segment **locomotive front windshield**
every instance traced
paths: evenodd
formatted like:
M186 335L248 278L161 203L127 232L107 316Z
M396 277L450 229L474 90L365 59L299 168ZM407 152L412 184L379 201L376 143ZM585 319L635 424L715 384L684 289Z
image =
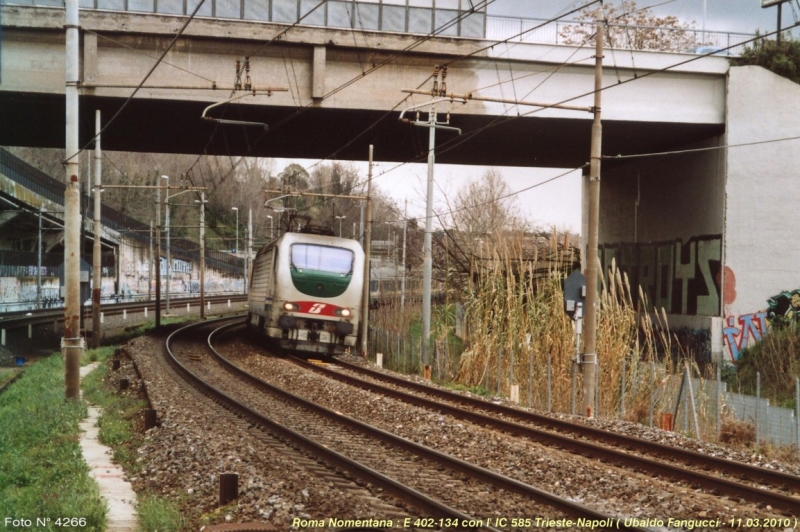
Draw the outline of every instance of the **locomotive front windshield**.
M332 273L344 276L352 273L354 259L354 255L353 251L343 248L310 244L293 244L291 247L291 263L293 267L298 270L310 270L318 272Z

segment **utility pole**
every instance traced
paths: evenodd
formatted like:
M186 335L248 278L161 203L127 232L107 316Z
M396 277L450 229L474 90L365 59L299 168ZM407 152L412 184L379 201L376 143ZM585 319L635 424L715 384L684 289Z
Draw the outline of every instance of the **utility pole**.
M65 162L66 189L64 195L65 214L64 223L64 254L65 282L64 329L61 346L65 362L65 395L67 399L78 399L80 392L80 361L85 351L85 344L80 332L81 303L80 298L80 235L81 219L80 215L79 144L79 56L80 44L78 0L65 0L66 53L65 86L66 105Z
M42 300L42 276L41 272L42 266L42 247L43 243L42 238L42 207L40 204L38 216L38 234L37 257L37 285L36 308L41 310Z
M155 274L155 327L160 329L161 323L161 269L160 264L161 242L161 185L156 188L156 248L157 252L154 260Z
M403 232L403 238L402 261L401 293L401 311L402 309L404 312L406 280L406 254L407 232L407 200L406 198L404 203Z
M235 255L238 256L238 243L239 235L238 231L239 223L239 211L238 207L232 207L231 210L235 211L236 215L236 226L235 251Z
M761 0L761 7L764 8L772 7L773 5L777 5L777 26L776 41L779 46L781 42L782 16L782 4L790 0Z
M440 88L438 81L440 68L437 64L434 69L434 80L433 91L426 93L438 97L431 101L405 109L398 118L404 122L410 123L416 126L429 128L428 173L427 177L426 218L424 242L423 277L422 340L421 359L424 366L430 363L428 356L431 327L432 270L432 239L433 197L433 183L435 160L435 133L437 128L461 133L461 129L449 126L449 112L444 122L438 122L435 104L444 101L452 101L456 98L464 99L464 97L446 96L446 67L442 68L442 83ZM426 106L430 106L427 122L420 121L417 112L417 118L413 121L403 118L404 112Z
M601 104L603 44L603 21L596 21L596 36L594 108L594 117L592 126L590 163L588 193L588 238L586 256L586 304L584 320L585 329L584 336L584 352L582 361L583 371L583 409L587 417L594 417L595 399L596 391L595 387L597 366L596 341L597 330L598 256L600 177L600 164L602 135L601 116Z
M154 254L153 241L154 237L153 230L153 222L151 218L150 223L149 240L149 256L148 279L148 301L152 300L152 291L154 260Z
M366 222L363 234L363 245L365 253L364 268L364 284L362 292L362 310L361 349L361 354L365 359L368 355L369 316L370 274L371 246L371 229L372 223L371 194L373 171L373 145L369 145L369 158L367 188L366 207Z
M252 249L253 238L252 213L252 208L249 208L248 214L247 235L246 247L245 266L244 294L248 294L248 290L250 271L250 264Z
M95 166L95 176L93 219L94 217L93 233L94 231L93 254L92 305L92 348L100 348L101 328L100 312L101 298L101 240L100 236L101 230L101 173L102 167L100 130L101 132L101 111L96 109L95 120L96 131L94 160Z
M170 292L171 270L171 254L170 231L170 205L169 201L170 197L169 192L169 176L165 175L160 176L167 181L167 190L164 201L165 203L165 217L166 239L166 251L167 255L166 274L166 302L165 313L168 317L170 314Z
M200 320L205 319L205 293L204 289L205 265L205 205L206 201L204 192L201 192L200 206L201 210L200 215L200 272L199 276L200 304Z
M359 240L363 249L364 245L364 241L365 221L365 207L366 203L362 202L360 206L360 211L359 234Z

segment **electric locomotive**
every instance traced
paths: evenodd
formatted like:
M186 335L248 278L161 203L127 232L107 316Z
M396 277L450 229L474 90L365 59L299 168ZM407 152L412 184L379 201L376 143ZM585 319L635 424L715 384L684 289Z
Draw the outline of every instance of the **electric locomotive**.
M287 232L258 251L253 264L250 283L247 324L278 343L284 349L302 352L335 355L344 353L357 345L363 284L364 253L358 241L329 235Z

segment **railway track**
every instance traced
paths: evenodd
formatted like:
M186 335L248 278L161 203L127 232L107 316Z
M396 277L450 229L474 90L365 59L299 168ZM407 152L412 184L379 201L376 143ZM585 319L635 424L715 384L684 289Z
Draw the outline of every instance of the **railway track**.
M27 326L30 322L31 324L50 323L54 320L63 319L64 312L63 308L7 312L0 313L0 324L7 328ZM126 302L122 303L102 304L101 309L105 316L120 315L124 312L133 312L142 311L146 308L154 309L156 301L148 301ZM217 304L229 302L242 302L247 300L247 296L239 293L234 295L208 296L204 297L205 303ZM196 296L186 298L174 298L170 301L172 307L178 308L188 303L197 306L200 300ZM166 300L162 298L161 305L162 310L166 308ZM85 311L91 313L91 306L85 306Z
M253 424L258 425L351 475L399 499L416 510L422 517L405 523L420 528L502 530L531 528L555 528L570 523L575 527L616 528L626 530L646 530L642 527L627 524L621 516L609 515L517 480L435 450L320 406L254 377L224 358L209 345L211 354L198 355L191 347L182 355L175 346L175 338L195 329L187 326L169 338L170 364L204 394ZM233 323L223 329L241 324Z
M689 485L693 488L700 488L712 494L741 499L780 511L785 516L798 517L800 505L800 477L785 473L645 440L502 405L437 388L339 360L335 366L321 366L292 356L291 361L306 369L355 387L396 399L422 408L442 412L448 415L580 455ZM344 374L337 366L346 369Z

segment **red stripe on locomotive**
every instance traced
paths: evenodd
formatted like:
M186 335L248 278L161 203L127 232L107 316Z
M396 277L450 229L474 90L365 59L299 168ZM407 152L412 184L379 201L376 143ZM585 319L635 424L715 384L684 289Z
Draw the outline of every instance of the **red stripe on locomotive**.
M293 311L295 312L328 317L338 317L335 311L343 307L341 307L328 303L323 303L312 301L293 301L292 303L299 306L299 310Z

